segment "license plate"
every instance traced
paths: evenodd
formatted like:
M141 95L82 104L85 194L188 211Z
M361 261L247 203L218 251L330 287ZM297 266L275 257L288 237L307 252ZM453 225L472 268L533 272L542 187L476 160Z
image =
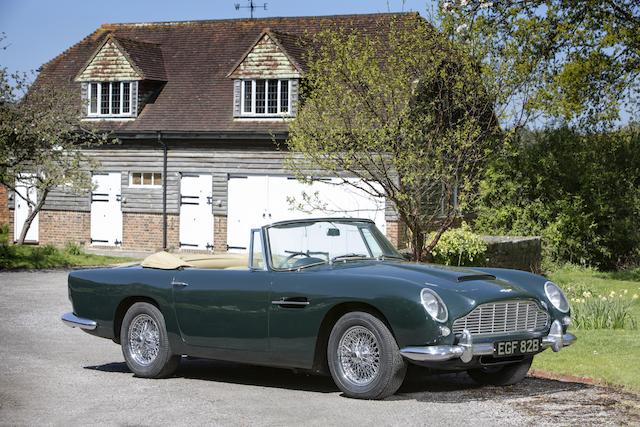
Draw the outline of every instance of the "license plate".
M541 349L541 338L532 338L534 339L517 340L494 342L494 356L501 357L524 355L538 353Z

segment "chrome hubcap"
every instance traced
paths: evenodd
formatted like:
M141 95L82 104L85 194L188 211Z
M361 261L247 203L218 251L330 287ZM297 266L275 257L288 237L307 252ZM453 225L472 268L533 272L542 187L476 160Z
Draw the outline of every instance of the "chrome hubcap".
M342 375L345 379L353 384L360 386L368 385L375 379L379 371L380 365L380 352L377 340L373 333L364 327L360 326L355 326L348 329L343 335L339 342L337 354Z
M148 365L152 363L158 355L159 347L159 330L155 321L148 314L140 314L134 318L129 328L129 352L131 357L140 365Z

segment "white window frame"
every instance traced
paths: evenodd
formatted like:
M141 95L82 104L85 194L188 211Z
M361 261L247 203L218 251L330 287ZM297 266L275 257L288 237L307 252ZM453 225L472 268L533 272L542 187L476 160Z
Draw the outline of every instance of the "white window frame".
M89 82L87 89L87 117L134 117L133 109L134 101L133 81L116 81L114 82ZM120 85L120 93L119 113L111 113L112 109L113 109L112 88L115 83ZM109 113L103 114L101 111L101 99L103 87L106 83L109 88ZM124 102L124 84L129 83L129 112L123 112ZM97 84L96 103L96 112L91 111L92 92L91 87L93 84Z
M162 188L162 180L163 182L162 172L144 171L135 171L129 173L129 187L136 188ZM133 184L133 174L141 174L141 184ZM151 174L152 184L144 184L144 174ZM155 174L160 174L160 183L156 185L154 177Z
M281 117L292 116L292 103L291 92L293 79L263 79L241 79L240 108L240 115L243 117ZM256 80L265 80L265 113L256 113ZM274 80L278 81L276 98L277 106L277 113L268 113L268 95L269 81ZM251 81L251 112L245 112L245 82ZM281 87L283 84L287 84L288 111L282 113L281 106Z

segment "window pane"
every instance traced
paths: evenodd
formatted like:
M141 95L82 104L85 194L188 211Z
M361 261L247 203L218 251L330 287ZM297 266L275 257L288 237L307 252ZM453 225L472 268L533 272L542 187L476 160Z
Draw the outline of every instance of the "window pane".
M162 185L162 174L160 173L154 173L153 176L153 185Z
M273 114L277 113L277 100L278 80L268 80L268 113Z
M111 84L112 88L111 114L120 114L120 82L116 82Z
M281 80L280 83L280 112L283 113L288 113L289 109L289 89L288 91L289 81L287 80Z
M260 114L265 114L265 93L266 95L265 86L265 80L256 80L256 108L255 113Z
M124 82L123 85L123 98L122 113L130 113L130 83L128 82Z
M251 80L247 80L245 81L244 82L244 105L243 112L247 113L251 113L252 111L252 82Z
M141 185L142 183L141 173L133 173L132 176L132 185Z
M151 173L143 173L143 185L152 185L152 178L153 174Z
M261 236L259 231L254 231L251 236L253 245L252 262L252 267L258 269L264 268L264 258L262 253L262 249Z
M108 115L109 113L109 91L110 85L108 82L104 82L100 84L101 86L101 104L100 113L104 115Z
M98 94L98 84L96 83L91 83L90 86L90 113L92 114L96 114L97 112L98 98L97 100Z

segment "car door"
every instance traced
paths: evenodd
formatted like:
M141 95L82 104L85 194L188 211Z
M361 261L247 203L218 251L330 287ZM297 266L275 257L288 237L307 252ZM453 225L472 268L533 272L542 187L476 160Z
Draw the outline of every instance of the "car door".
M269 285L268 271L192 269L176 270L172 281L174 306L182 338L186 344L193 346L252 352L266 351L268 344L268 329Z
M326 313L330 299L323 295L323 282L328 277L320 275L316 272L310 270L297 272L273 272L271 278L271 304L269 310L269 348L274 364L303 368L310 368L313 362L317 335L323 318Z

